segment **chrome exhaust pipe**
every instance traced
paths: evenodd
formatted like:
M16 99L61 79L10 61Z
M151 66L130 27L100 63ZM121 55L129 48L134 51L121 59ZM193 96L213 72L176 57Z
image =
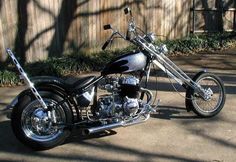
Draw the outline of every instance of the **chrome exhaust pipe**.
M124 124L123 120L122 122L115 123L102 126L95 127L89 128L84 130L84 134L88 135L91 134L99 132L106 130L108 130L120 127L124 125Z
M109 130L120 127L125 127L133 125L142 123L149 119L150 115L149 112L147 115L145 111L147 109L143 108L143 109L138 116L134 118L131 120L127 121L123 121L115 123L105 125L96 127L94 127L86 129L83 130L83 134L87 135L103 131L108 130ZM141 88L141 92L142 91L146 92L148 98L147 105L150 105L153 97L151 91L147 89ZM140 117L143 115L145 115L145 117L144 119L140 119Z
M84 130L84 134L88 135L91 134L103 131L112 129L120 127L125 127L133 125L142 123L146 121L150 116L150 114L146 114L148 115L144 118L146 119L140 120L136 119L136 120L126 122L122 121L117 123L114 123L102 126L90 128Z

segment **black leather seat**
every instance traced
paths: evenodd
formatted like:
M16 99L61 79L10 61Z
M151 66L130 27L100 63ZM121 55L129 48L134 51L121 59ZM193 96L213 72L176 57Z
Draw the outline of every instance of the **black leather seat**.
M34 83L38 85L49 84L55 84L60 86L64 88L68 91L74 91L75 89L79 89L83 87L84 85L88 84L93 81L96 77L94 76L82 77L84 78L68 77L63 79L61 78L49 76L36 76L38 77L33 77L29 79Z
M95 76L87 76L89 77L80 78L76 81L73 83L69 85L73 87L71 88L78 89L79 89L85 85L89 84L91 82L95 79Z

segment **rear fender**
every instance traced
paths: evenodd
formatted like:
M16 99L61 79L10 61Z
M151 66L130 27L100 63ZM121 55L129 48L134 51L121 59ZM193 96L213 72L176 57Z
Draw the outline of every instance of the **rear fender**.
M55 77L46 76L43 76L39 77L35 77L31 78L31 80L34 84L35 88L40 91L41 90L46 90L55 93L59 95L63 98L67 100L71 103L74 104L73 100L69 98L70 94L70 91L67 89L69 89L62 79Z
M62 79L56 77L46 76L41 76L37 77L33 77L29 79L34 83L35 87L40 87L46 85L52 85L53 88L51 89L59 89L66 92L70 90L67 89L69 89L66 85Z
M39 91L49 91L57 94L63 98L70 106L71 112L75 112L77 113L73 115L75 116L79 116L79 112L78 111L75 107L76 107L76 104L73 99L69 97L69 92L65 84L64 84L62 79L54 77L34 77L30 79L34 84L35 88ZM23 90L18 96L13 99L13 100L6 109L12 109L17 106L17 105L25 95L32 95L32 93L30 89Z

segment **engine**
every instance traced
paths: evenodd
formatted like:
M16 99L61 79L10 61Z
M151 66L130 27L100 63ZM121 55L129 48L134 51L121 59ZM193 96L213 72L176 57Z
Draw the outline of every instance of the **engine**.
M127 77L115 78L107 78L104 85L103 84L102 89L104 89L111 94L102 95L98 100L98 109L97 116L100 118L106 118L117 117L115 118L129 117L135 115L139 110L142 104L140 99L138 99L140 90L139 80L135 77L131 76Z

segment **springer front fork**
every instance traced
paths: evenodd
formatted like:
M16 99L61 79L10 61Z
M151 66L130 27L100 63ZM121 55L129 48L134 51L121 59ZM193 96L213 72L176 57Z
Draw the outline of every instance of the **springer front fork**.
M171 78L175 80L175 81L181 85L186 89L188 87L190 87L194 89L202 98L206 100L209 98L209 94L207 91L194 81L185 73L176 65L166 56L163 54L158 54L156 58L152 61L153 64L157 66L163 71ZM150 66L147 73L147 78L149 78L150 70Z
M20 72L20 76L23 80L24 78L24 81L28 87L32 92L33 94L36 98L42 107L42 109L43 107L46 111L48 108L46 104L40 95L37 90L34 86L34 85L30 80L25 72L15 57L12 51L10 50L12 49L7 48L9 49L6 49L7 54L10 56L13 62L16 66L19 72ZM51 116L50 112L48 115Z
M194 81L185 73L176 65L166 56L163 54L161 54L156 56L159 56L152 62L161 69L170 77L174 79L174 80L185 88L190 87L194 89L201 97L205 99L209 97L208 94L204 88L203 88L198 84Z
M174 80L185 88L190 87L194 89L200 96L206 100L209 96L207 92L207 91L194 81L188 76L165 55L166 52L168 51L165 45L161 47L156 48L153 44L149 43L147 45L146 40L145 40L140 36L138 36L137 40L136 38L136 43L144 49L149 52L152 57L153 57L153 61L152 62L161 69L170 77L174 79Z

